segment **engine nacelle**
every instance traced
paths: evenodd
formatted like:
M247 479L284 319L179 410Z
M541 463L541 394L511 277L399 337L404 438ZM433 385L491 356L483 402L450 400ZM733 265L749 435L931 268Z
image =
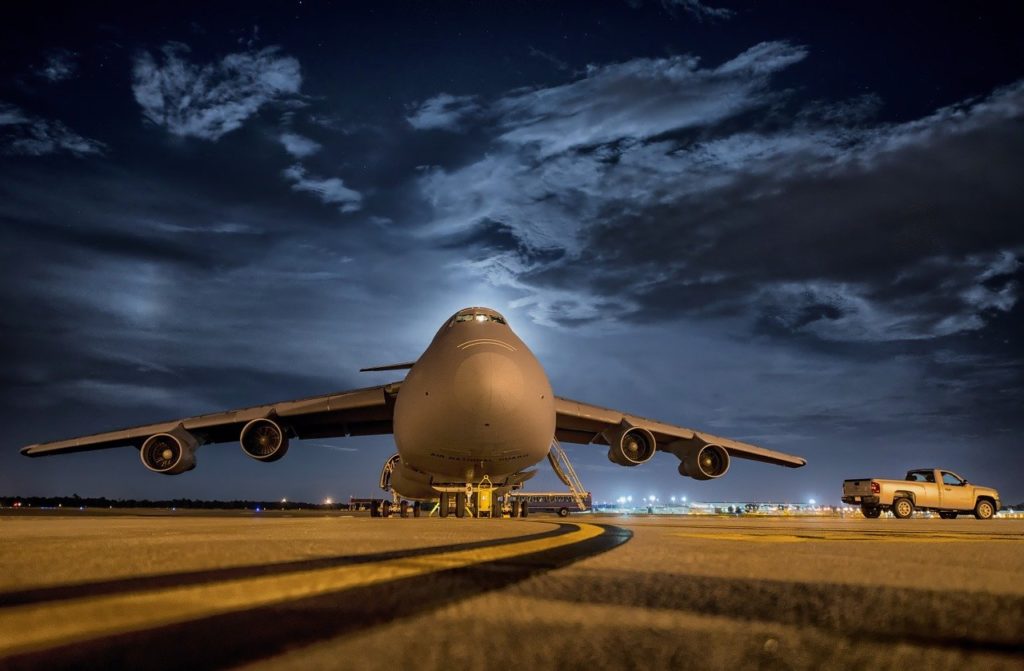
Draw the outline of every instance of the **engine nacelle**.
M197 439L182 428L178 427L170 432L157 434L150 437L142 444L140 451L140 458L145 467L153 472L170 475L176 475L193 469L196 464L195 452L198 445Z
M607 431L602 434L609 444L608 460L622 466L632 467L649 461L654 455L656 451L656 441L652 433L646 429L625 424L624 425Z
M727 472L730 464L730 457L725 448L719 445L710 443L700 447L692 447L681 453L677 453L681 460L678 470L681 475L699 480L707 480L720 477Z
M277 422L269 418L260 418L249 421L242 429L240 435L240 444L243 451L247 456L262 462L273 462L278 460L286 454L289 446L289 438L284 428Z

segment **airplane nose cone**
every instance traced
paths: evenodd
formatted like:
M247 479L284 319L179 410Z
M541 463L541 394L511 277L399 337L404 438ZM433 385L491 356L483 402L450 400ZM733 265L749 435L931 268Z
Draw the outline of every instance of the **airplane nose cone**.
M490 418L498 419L515 411L522 401L524 394L524 381L522 373L514 361L500 353L490 352L478 352L467 358L460 364L455 377L455 395L462 410L470 415L486 421Z

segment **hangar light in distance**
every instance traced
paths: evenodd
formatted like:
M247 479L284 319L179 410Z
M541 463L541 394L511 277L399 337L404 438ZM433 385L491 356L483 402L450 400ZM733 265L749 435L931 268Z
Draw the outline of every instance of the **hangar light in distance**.
M387 461L391 488L402 497L415 500L437 499L441 489L478 482L486 475L500 490L517 486L536 472L528 470L546 457L554 440L606 446L609 460L627 468L648 462L659 449L679 457L679 474L703 481L724 476L733 457L796 468L805 465L805 459L691 429L555 396L541 364L499 313L486 307L463 308L444 323L418 361L362 370L410 370L403 381L367 388L192 417L23 447L21 453L33 457L127 446L138 448L142 462L150 471L174 475L194 469L198 446L239 440L246 455L263 462L274 462L286 454L290 440L392 433L399 453Z

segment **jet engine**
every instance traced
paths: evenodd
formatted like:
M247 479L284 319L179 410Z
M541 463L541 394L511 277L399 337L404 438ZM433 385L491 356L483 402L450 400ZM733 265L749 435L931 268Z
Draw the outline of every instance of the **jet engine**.
M720 477L727 472L730 464L730 456L723 446L710 443L702 446L689 448L685 451L677 453L681 461L678 468L681 475L699 480L707 480Z
M608 459L612 462L622 466L632 467L649 461L656 452L656 441L652 433L646 429L624 424L616 429L606 431L602 434L609 445Z
M274 462L283 457L289 448L289 439L286 431L279 423L269 418L260 418L249 421L242 429L240 435L240 442L243 452L250 457L262 462Z
M150 437L142 444L140 451L140 457L145 467L151 471L163 474L174 475L188 471L194 468L196 464L195 451L198 446L198 442L194 436L180 427L170 432L157 434Z

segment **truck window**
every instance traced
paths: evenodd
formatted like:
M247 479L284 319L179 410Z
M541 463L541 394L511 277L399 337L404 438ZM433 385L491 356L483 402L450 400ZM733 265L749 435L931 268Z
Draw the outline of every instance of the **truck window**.
M959 478L953 474L946 472L942 472L942 479L943 483L947 485L958 486L963 486L963 481Z

